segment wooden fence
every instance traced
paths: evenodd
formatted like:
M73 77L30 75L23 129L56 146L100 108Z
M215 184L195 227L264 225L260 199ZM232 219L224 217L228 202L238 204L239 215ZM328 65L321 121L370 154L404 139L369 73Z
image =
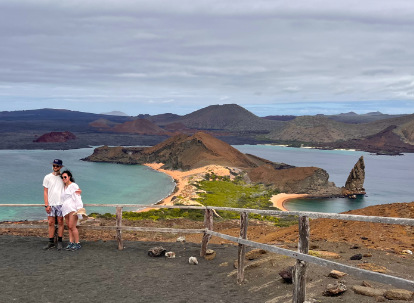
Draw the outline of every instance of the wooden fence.
M173 206L152 205L108 204L85 204L85 206L116 207L116 226L85 226L81 228L100 230L116 230L118 249L123 250L122 231L132 231L180 233L203 233L200 256L205 256L209 240L213 236L238 243L238 265L237 282L241 283L244 279L244 265L246 246L257 248L297 259L294 271L294 280L293 303L301 303L305 302L306 290L305 279L308 262L338 270L363 279L367 279L405 289L414 291L414 281L362 269L309 255L309 237L310 233L309 218L315 219L320 218L378 223L414 226L414 219L405 218L383 217L339 214L296 211L289 211L285 212L272 210L244 209L223 207ZM122 207L151 208L167 208L196 209L204 211L204 229L181 229L167 228L133 227L122 225ZM275 246L247 240L248 222L249 213L280 217L293 215L298 217L299 231L299 240L297 252ZM240 213L240 237L235 237L213 231L213 215L214 211L231 211ZM40 228L36 225L27 224L0 224L0 228ZM0 204L0 207L43 207L43 204Z

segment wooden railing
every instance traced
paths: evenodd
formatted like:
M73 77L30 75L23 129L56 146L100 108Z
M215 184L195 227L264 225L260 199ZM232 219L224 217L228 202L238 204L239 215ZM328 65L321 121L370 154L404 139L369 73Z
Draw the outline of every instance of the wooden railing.
M246 245L297 259L294 271L294 282L293 303L301 303L305 302L306 290L305 280L307 264L311 263L331 268L362 278L414 291L414 281L380 273L370 271L339 263L308 255L310 230L309 223L309 218L322 218L342 220L414 226L414 219L406 218L384 217L311 212L295 211L289 211L285 212L272 210L244 209L224 207L174 206L152 205L108 204L85 204L86 207L116 207L116 226L85 226L81 228L99 230L116 230L118 249L123 250L122 231L147 231L177 233L203 233L200 256L205 256L209 240L213 236L238 243L238 265L237 280L240 284L244 279L244 264ZM151 208L172 208L204 210L204 229L182 229L168 228L134 227L122 225L122 207ZM298 217L299 235L298 252L293 251L275 246L247 240L248 220L249 213L281 217L294 215ZM240 213L240 236L235 237L213 231L213 215L214 211L232 211ZM0 224L0 228L40 228L35 224ZM0 204L0 207L43 207L43 204Z

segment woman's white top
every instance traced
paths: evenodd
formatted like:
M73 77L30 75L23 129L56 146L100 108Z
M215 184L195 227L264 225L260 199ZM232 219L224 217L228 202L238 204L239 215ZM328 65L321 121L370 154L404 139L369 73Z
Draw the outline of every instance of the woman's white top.
M80 195L79 195L75 193L79 188L79 187L76 183L72 183L67 187L65 187L62 193L61 200L63 204L62 207L62 211L63 217L71 212L77 211L78 209L83 208L83 203ZM80 216L81 218L81 215L77 215Z

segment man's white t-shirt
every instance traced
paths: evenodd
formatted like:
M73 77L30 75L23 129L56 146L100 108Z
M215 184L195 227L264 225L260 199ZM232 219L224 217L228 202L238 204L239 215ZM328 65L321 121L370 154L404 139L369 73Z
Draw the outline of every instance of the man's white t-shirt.
M52 173L50 173L44 177L43 184L44 187L48 189L48 201L50 206L62 205L61 199L61 195L64 187L64 184L62 179L60 175L56 176Z

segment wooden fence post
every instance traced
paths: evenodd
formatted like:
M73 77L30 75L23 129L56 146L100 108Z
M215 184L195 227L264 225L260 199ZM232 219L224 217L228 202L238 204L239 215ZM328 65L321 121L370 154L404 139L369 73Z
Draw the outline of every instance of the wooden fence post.
M206 229L211 230L213 230L213 210L209 209L205 209L204 221L204 225ZM211 237L212 236L205 233L203 235L201 248L200 255L201 257L205 257L208 243Z
M238 244L238 264L237 281L240 285L244 280L244 265L246 249L246 245L242 244ZM241 212L240 217L240 238L245 239L247 239L248 216L248 212Z
M306 274L307 262L297 259L294 271L294 282L293 303L302 303L305 301L306 291ZM309 217L305 216L299 216L299 236L298 251L301 253L308 254L309 250L309 240L310 230L309 221Z
M123 226L122 225L122 211L123 207L116 207L116 225L117 229L116 230L116 234L118 245L118 250L123 250L123 248L122 231L119 227Z

